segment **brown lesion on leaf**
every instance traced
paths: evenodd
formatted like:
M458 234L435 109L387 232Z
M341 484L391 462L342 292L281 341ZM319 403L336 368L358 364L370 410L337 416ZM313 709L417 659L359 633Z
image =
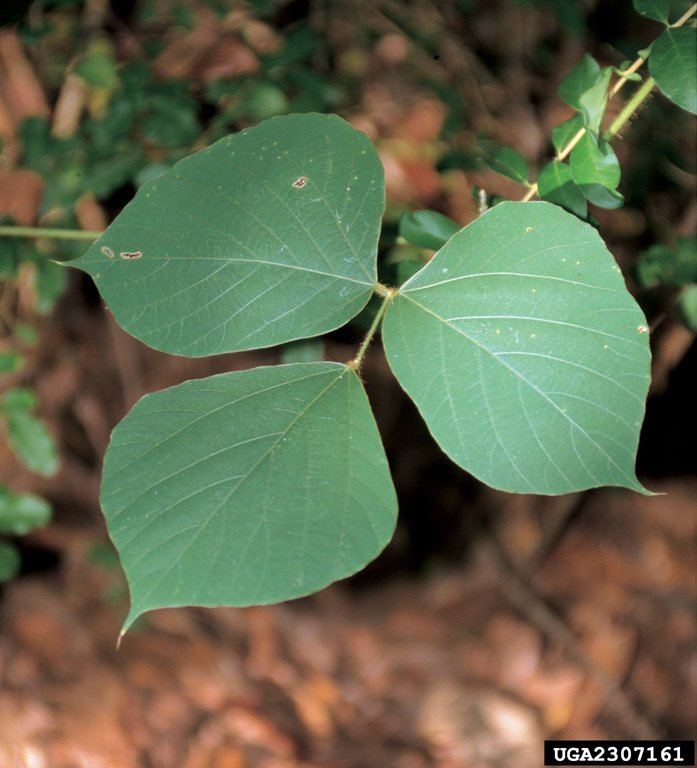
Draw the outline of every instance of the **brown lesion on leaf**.
M121 258L128 259L137 259L142 257L142 251L137 251L135 252L121 252L120 254Z
M301 176L296 181L292 183L292 186L297 187L295 188L300 188L304 187L308 180L307 177Z
M102 253L106 255L109 259L114 257L114 252L107 246L102 246L101 249Z

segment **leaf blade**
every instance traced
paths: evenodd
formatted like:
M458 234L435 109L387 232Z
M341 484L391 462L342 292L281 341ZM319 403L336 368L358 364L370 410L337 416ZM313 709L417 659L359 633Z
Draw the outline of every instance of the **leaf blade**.
M200 356L276 345L291 340L319 335L343 325L365 306L375 284L377 243L384 198L384 174L375 150L367 137L336 116L306 114L282 116L227 138L178 162L171 170L143 186L133 200L83 258L71 263L91 274L120 326L152 347L176 354Z
M384 318L383 341L388 362L403 387L417 405L437 442L456 463L491 486L510 492L558 494L600 485L620 485L642 491L633 469L649 376L649 346L639 329L644 327L643 315L625 288L618 268L594 229L549 203L502 203L464 229L396 295Z
M143 398L115 430L106 456L101 500L111 538L119 552L133 598L124 632L141 613L154 608L183 605L246 605L276 602L308 594L364 567L388 542L396 522L396 500L380 440L362 385L353 370L336 363L301 363L226 374L189 382Z
M654 78L659 89L670 99L679 106L693 114L697 114L697 29L690 27L667 28L653 43L648 63L650 73Z

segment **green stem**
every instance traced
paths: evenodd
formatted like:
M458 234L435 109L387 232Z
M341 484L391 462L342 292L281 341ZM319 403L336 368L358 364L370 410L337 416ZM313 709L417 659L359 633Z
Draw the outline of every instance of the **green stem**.
M52 228L34 227L14 226L0 226L0 236L21 237L45 237L55 239L86 240L94 241L104 233L100 231L91 231Z
M602 138L608 141L616 135L648 96L655 85L655 81L653 77L649 77L642 85L636 93L626 104L619 114L605 132L603 133Z
M346 365L358 373L363 358L367 349L375 334L387 308L398 291L397 289L389 289L379 283L376 287L375 292L382 296L383 300L361 345L356 356Z

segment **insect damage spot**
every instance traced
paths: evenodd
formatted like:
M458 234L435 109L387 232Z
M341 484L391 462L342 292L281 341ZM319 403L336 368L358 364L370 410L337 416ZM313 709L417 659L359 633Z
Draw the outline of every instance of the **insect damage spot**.
M301 176L296 181L292 183L292 186L297 187L295 188L300 188L304 187L308 180L307 177Z
M109 259L114 257L114 253L110 248L106 246L102 246L101 249L102 253L106 255Z
M645 333L649 330L647 326L642 324L638 326L637 331L640 333Z
M137 259L142 257L142 252L138 251L134 252L121 252L120 254L121 258L128 259Z

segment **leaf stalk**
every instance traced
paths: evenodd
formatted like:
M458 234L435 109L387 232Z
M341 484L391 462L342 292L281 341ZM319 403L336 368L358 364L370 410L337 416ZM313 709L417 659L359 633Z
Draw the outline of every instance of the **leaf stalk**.
M396 294L398 293L398 289L389 288L377 283L375 289L375 293L381 296L383 300L363 341L359 349L357 355L346 365L358 373L364 356L370 343L378 328L387 308Z

